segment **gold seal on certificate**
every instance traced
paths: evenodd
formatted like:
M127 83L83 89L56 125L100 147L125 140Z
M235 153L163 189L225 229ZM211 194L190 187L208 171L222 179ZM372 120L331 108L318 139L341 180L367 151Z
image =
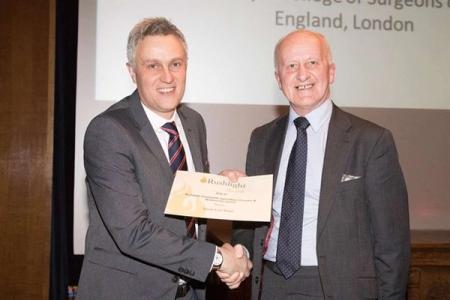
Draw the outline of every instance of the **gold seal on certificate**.
M266 175L246 177L240 177L237 182L231 182L227 177L218 175L183 171L177 171L165 210L165 214L177 215L213 219L269 222L271 217L272 188L273 182L273 175Z

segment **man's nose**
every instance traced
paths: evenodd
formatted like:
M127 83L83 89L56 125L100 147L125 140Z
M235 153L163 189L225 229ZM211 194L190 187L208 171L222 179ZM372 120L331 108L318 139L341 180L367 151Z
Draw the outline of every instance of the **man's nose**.
M297 71L296 76L300 81L307 81L305 80L309 79L309 73L307 69L304 65L300 64Z
M173 76L170 69L167 67L163 67L162 73L161 76L161 80L164 82L169 83L173 81Z

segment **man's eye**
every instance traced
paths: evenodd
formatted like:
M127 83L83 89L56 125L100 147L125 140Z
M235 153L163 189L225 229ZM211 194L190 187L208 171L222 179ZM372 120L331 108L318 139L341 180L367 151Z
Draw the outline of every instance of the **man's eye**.
M173 63L172 61L171 68L170 66L171 70L175 70L173 71L181 69L183 65L183 61L174 61Z
M288 65L288 68L291 70L296 70L298 68L298 64L292 63Z
M181 61L177 61L173 63L173 67L175 68L179 68L183 66L183 62Z
M313 66L317 65L319 63L316 61L310 61L309 60L308 65Z
M147 68L156 70L157 68L158 70L159 66L158 64L155 64L151 63L153 64L149 64L148 63Z

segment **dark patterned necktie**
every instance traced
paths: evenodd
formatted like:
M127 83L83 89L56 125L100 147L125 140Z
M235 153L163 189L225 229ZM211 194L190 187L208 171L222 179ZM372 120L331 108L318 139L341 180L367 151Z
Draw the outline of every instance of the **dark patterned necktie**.
M306 130L309 125L308 120L303 117L299 117L293 121L297 129L297 137L290 154L286 175L282 204L281 216L278 239L276 261L276 265L286 279L291 277L300 267L301 263L301 251L303 218L304 206L305 186L307 155L307 135Z
M187 169L186 155L182 144L180 138L179 133L174 122L167 122L160 128L169 134L168 150L169 156L169 164L172 171L175 174L177 170L182 170L186 171ZM196 219L191 217L185 217L186 224L187 236L194 238L196 238L195 229Z
M161 128L169 134L168 150L169 158L169 163L170 167L175 174L177 170L187 170L186 155L182 144L180 138L178 131L174 122L169 122L164 124Z

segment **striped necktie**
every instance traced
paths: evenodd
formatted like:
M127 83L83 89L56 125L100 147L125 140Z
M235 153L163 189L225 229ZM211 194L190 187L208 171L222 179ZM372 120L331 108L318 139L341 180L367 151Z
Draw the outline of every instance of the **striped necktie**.
M169 164L172 171L175 174L177 170L182 170L186 171L187 169L186 155L182 144L180 138L179 133L176 126L174 122L167 122L160 128L169 134L168 150L169 156ZM195 227L196 219L191 217L185 217L186 224L187 236L194 238L196 238Z
M177 170L187 170L186 155L182 144L180 138L178 131L174 122L167 122L160 128L169 134L168 150L169 156L169 164L171 169L175 174Z

